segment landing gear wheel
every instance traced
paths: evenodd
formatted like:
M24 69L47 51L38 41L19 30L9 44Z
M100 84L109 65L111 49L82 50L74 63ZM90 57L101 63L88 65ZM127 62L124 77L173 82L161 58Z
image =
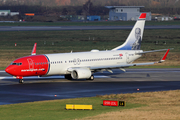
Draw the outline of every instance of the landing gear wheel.
M21 79L19 81L19 83L23 84L21 83L25 82Z
M86 79L89 80L93 81L94 80L94 76L92 75L91 74L90 78Z

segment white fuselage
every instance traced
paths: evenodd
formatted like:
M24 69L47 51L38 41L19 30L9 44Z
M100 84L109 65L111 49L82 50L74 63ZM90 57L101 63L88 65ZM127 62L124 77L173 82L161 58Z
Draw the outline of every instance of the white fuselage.
M142 56L138 54L135 54L143 51L141 50L125 50L107 51L103 51L93 50L90 52L83 52L67 53L49 54L45 54L49 60L50 66L50 67L49 71L47 75L51 75L58 74L60 75L65 74L69 74L71 73L66 70L69 68L75 68L82 67L80 68L87 67L85 68L91 67L102 66L121 65L129 64L140 57Z

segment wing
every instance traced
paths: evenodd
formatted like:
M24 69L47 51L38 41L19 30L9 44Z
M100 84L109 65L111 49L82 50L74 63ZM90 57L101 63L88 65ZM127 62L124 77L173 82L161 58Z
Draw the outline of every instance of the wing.
M90 67L91 70L98 69L109 69L122 68L134 66L148 65L152 65L157 63L161 63L164 62L168 54L170 49L167 49L166 53L164 55L160 61L156 62L152 62L142 63L138 63L126 64L120 65L106 66L102 66Z
M124 68L134 66L148 65L152 65L157 63L161 63L164 62L168 54L170 49L167 49L166 53L164 55L160 61L156 62L151 62L143 63L139 63L125 64L113 65L109 66L103 65L105 66L94 66L96 67L92 66L86 66L82 68L90 69L92 71L96 71L104 69L110 71L108 72L112 72L111 69ZM80 67L72 67L74 68L70 67L72 68L68 68L69 73L70 72Z
M156 52L162 51L171 50L175 48L171 48L169 49L162 49L158 50L146 51L138 53L135 54L143 54L147 53Z

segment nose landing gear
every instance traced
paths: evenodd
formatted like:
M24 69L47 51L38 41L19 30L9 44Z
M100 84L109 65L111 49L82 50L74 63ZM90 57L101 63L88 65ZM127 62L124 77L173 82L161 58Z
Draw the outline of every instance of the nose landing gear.
M21 76L16 76L16 79L19 79L19 83L23 84L21 83L25 82L23 81L23 77Z
M24 82L23 79L20 79L19 82L21 84Z

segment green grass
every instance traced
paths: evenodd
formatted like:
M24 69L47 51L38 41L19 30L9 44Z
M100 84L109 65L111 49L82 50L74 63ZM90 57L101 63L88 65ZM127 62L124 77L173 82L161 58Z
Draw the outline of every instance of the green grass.
M125 109L130 109L138 107L145 106L140 104L134 104L128 103L127 102L126 107L112 107L102 106L103 101L104 100L98 97L91 97L89 98L81 98L71 99L57 100L49 101L37 102L23 103L19 104L3 105L0 106L0 116L1 120L20 120L18 119L25 120L35 120L33 119L40 120L60 120L64 119L69 120L73 119L86 117L90 116L94 116L99 114L113 111L117 111ZM66 104L82 104L93 105L93 110L66 110L65 108Z
M8 22L4 23L0 23L0 26L112 26L123 25L127 25L132 26L137 21L103 21L99 22L23 22L7 23ZM149 26L154 25L180 25L180 21L146 21L146 25L151 25Z
M69 52L70 50L77 51L88 51L92 49L97 49L102 50L111 49L120 45L125 41L130 31L131 30L80 30L76 31L37 31L5 32L0 32L1 39L0 44L0 49L5 50L21 50L26 48L26 50L31 50L34 43L37 42L37 50L51 50L59 52L62 51L62 52L66 51ZM179 35L180 29L175 29L177 30L145 30L144 32L142 44L142 49L145 50L157 49L170 48L176 48L172 51L176 52L180 52L180 46L179 48L180 40L180 33ZM159 41L159 44L155 45L155 41ZM17 47L13 47L15 43L17 43ZM167 42L164 45L163 42Z
M0 70L5 70L5 67L0 67Z

